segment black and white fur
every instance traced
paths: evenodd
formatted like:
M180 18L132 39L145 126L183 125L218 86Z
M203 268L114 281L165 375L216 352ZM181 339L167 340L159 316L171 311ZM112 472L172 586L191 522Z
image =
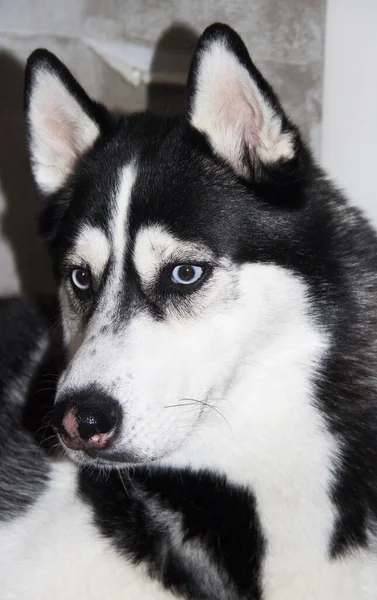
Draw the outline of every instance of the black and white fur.
M44 203L40 229L50 248L59 290L65 358L49 359L48 325L27 305L5 305L1 310L2 356L9 353L1 372L3 395L1 482L0 584L3 598L169 598L173 594L192 599L311 600L374 600L377 596L377 387L377 238L358 210L350 206L319 169L271 88L256 69L239 37L225 25L212 25L200 38L188 80L186 114L180 118L159 118L151 115L115 116L89 98L63 65L47 51L36 51L29 59L26 74L26 116L33 173ZM45 380L58 378L55 405L84 394L108 395L119 404L122 416L118 437L110 447L97 453L66 449L72 461L49 459L21 424L24 396L34 399L34 411ZM174 283L171 271L181 264L199 266L203 275L191 287ZM83 295L71 282L75 267L90 272L91 289Z

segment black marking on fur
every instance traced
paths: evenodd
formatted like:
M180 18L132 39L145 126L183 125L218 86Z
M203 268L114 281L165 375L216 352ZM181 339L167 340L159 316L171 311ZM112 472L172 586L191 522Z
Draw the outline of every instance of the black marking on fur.
M93 507L95 523L105 536L111 540L119 551L137 563L146 562L151 576L161 581L166 588L187 598L211 600L261 599L261 568L265 550L265 543L256 510L255 499L250 491L228 484L225 478L204 472L196 473L186 471L137 469L131 476L113 471L106 476L106 483L100 482L96 476L86 471L81 472L80 487L83 498Z

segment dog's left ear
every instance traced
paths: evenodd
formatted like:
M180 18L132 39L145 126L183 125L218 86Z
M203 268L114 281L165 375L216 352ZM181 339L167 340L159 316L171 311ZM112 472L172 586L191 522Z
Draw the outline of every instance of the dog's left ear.
M288 166L296 156L300 140L298 130L287 118L275 94L253 63L244 44L240 38L230 27L220 24L214 24L206 29L199 40L193 59L188 79L186 103L187 107L187 116L192 126L205 134L214 152L231 165L238 175L246 178L280 167Z

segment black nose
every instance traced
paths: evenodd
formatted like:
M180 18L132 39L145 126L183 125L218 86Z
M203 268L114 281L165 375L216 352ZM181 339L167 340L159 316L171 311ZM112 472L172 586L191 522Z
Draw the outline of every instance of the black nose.
M121 408L117 401L99 389L90 388L66 395L56 403L51 420L53 426L61 435L65 444L73 449L92 449L97 450L105 448L110 444L119 428L121 419Z
M107 411L105 406L100 408L94 403L88 402L88 405L81 408L76 412L76 416L78 424L78 430L80 437L84 440L88 440L96 434L107 433L111 431L115 427L117 419L116 411L116 407L108 407Z

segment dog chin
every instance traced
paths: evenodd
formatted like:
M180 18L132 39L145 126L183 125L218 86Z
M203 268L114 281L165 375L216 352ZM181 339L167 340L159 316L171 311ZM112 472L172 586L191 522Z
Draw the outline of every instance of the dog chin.
M95 467L108 469L115 468L122 468L148 466L149 465L156 464L161 457L149 457L145 455L128 452L123 449L96 452L92 452L85 450L73 450L67 447L60 438L60 443L69 459L77 465L81 467Z

